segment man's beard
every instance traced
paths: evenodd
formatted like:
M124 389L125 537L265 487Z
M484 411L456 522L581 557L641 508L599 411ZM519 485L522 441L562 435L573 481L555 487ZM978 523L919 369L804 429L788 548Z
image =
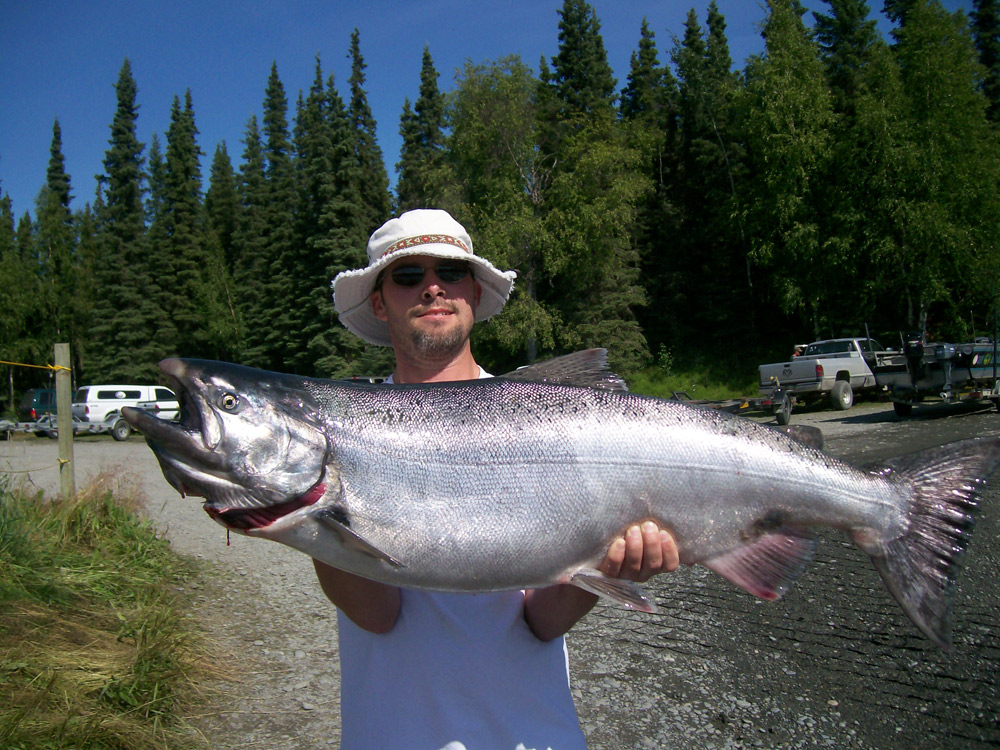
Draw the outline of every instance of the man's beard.
M422 330L412 330L411 335L411 341L416 351L428 358L437 358L450 355L459 350L464 345L468 334L459 326L443 332L430 333Z

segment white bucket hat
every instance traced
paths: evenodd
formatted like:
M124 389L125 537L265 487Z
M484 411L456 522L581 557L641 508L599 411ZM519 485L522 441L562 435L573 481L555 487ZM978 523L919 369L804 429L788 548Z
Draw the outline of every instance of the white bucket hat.
M461 260L469 263L475 279L482 287L482 295L475 316L476 321L486 320L500 312L509 297L516 275L514 271L501 272L487 260L474 254L471 240L466 230L447 211L434 209L415 209L389 220L371 235L367 247L368 265L364 268L340 272L332 281L334 304L340 321L347 329L367 342L378 345L392 346L387 324L375 317L369 300L380 272L397 259L408 256L424 256Z

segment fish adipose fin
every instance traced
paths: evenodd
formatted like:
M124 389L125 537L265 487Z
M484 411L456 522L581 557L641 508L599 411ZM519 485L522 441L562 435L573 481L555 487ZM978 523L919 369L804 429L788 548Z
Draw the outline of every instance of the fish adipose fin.
M633 582L621 579L614 579L593 568L581 568L573 573L569 579L569 583L596 595L610 599L621 605L631 609L646 612L657 612L656 606L645 594L641 588Z
M789 527L782 527L766 533L721 555L702 561L706 567L757 597L768 600L776 600L786 593L812 560L817 542L816 537L806 530Z
M889 462L878 474L910 484L911 489L908 530L902 537L888 541L875 539L863 531L853 531L854 541L869 554L890 591L919 629L939 646L946 649L951 646L951 612L955 579L961 568L974 519L972 515L987 477L1000 466L1000 438L984 438L963 441L897 458Z
M350 529L346 518L343 514L329 508L325 508L316 512L315 516L320 522L339 536L344 546L383 561L396 568L402 568L407 566L378 548Z
M532 364L502 375L503 379L527 382L537 382L593 388L603 390L628 391L625 381L610 370L607 359L607 350L599 348L581 351Z

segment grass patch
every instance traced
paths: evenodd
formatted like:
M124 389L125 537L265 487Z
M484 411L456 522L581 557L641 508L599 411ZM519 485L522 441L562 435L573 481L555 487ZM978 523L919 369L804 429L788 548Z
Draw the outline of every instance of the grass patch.
M11 490L7 476L0 475L0 747L10 750L153 750L207 747L207 742L183 721L193 710L192 700L201 692L199 685L218 676L195 623L185 616L188 604L176 587L198 575L194 562L176 555L136 511L135 500L119 497L97 483L71 501L50 500Z
M756 379L724 378L706 368L677 370L670 368L666 371L661 367L650 367L635 374L628 382L630 390L636 393L664 398L669 398L676 392L686 392L691 399L700 400L721 401L746 397L755 397L759 395Z

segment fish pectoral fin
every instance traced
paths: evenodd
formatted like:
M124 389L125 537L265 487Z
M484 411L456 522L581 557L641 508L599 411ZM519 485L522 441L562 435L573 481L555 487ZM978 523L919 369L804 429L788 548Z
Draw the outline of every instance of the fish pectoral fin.
M341 519L342 515L322 508L314 514L320 522L338 535L345 547L384 561L394 567L401 568L406 567L405 565L366 540L355 532Z
M621 579L614 579L593 568L581 568L571 575L568 582L591 593L610 599L621 605L631 609L646 612L653 612L657 611L654 603L648 598L640 587L633 582Z
M806 530L784 527L762 535L727 552L702 562L706 567L757 597L768 600L776 600L785 594L811 561L817 542L816 537Z

